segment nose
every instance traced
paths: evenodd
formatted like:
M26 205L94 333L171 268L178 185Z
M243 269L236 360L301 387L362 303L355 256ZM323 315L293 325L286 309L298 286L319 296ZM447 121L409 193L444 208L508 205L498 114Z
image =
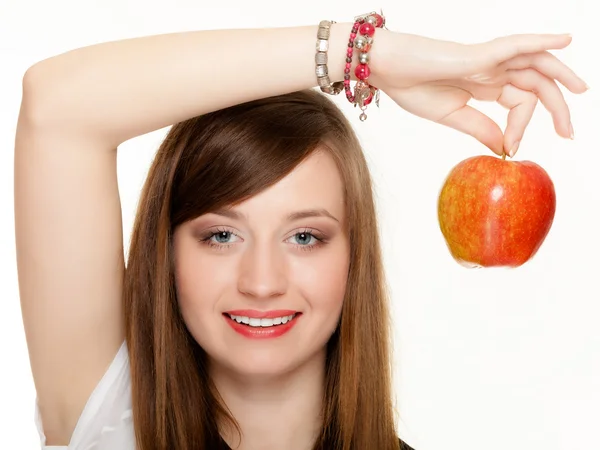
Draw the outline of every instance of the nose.
M238 290L243 294L258 298L270 298L282 295L286 292L287 286L287 279L285 275L285 263L282 251L271 245L262 245L255 243L246 248L240 264L240 272L238 282Z

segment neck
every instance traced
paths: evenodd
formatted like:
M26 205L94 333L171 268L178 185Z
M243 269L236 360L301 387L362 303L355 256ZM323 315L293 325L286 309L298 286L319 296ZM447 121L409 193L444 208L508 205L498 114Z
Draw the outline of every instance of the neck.
M224 441L234 450L279 450L283 448L287 450L310 450L321 428L321 410L323 403L325 372L325 350L301 366L287 373L274 376L239 374L215 365L211 367L211 376L226 405L239 425L242 435L238 435L235 429L223 427L222 433Z

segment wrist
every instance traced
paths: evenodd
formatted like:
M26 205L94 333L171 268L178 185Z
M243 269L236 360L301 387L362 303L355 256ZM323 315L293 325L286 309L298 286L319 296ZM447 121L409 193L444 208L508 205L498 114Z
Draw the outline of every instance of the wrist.
M348 48L349 38L354 22L345 22L341 23L335 23L331 26L328 55L328 71L331 81L341 81L344 77L344 70L346 66L346 53ZM382 72L391 49L393 47L392 38L395 33L382 28L378 28L375 34L373 44L369 52L369 67L371 71L370 80L376 86ZM357 82L357 77L355 76L354 69L358 63L359 49L354 49L352 61L351 79Z
M360 120L366 120L365 110L372 101L378 102L380 83L385 83L385 77L387 62L393 53L394 38L391 32L383 28L386 18L376 13L358 17L355 22L333 23L322 22L319 28L319 40L317 41L316 72L321 89L326 93L336 95L342 87L345 95L350 102L361 108ZM355 81L356 85L352 86Z
M374 41L369 53L369 63L370 75L369 80L370 84L379 88L382 87L381 82L386 71L386 66L391 54L394 44L393 40L395 33L385 29L377 29L374 37Z
M330 78L332 82L341 81L344 79L344 71L346 64L346 59L349 39L353 24L353 22L345 22L341 23L334 23L331 27L330 42L328 54L328 69ZM356 79L356 78L351 71L352 79Z

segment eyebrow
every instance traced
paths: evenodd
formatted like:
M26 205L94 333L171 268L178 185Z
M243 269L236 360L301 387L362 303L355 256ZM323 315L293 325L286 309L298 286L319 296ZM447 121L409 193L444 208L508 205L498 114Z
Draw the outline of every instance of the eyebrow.
M302 210L291 213L287 216L287 221L292 221L306 218L315 217L327 217L332 219L339 223L339 220L330 213L324 208L318 209L312 209ZM238 220L247 219L244 215L240 213L230 209L221 209L210 212L212 214L223 216L231 219Z

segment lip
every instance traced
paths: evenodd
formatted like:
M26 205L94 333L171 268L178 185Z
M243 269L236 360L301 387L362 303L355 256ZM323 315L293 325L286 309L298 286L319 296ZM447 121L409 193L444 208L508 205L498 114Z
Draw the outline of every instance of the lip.
M267 318L273 318L289 316L299 312L292 310L279 310L263 311L253 310L247 309L249 310L238 310L226 311L224 314L253 318L260 318L258 319Z
M293 319L284 324L268 327L252 327L238 322L230 318L229 313L224 313L223 315L224 319L234 331L246 338L253 339L266 339L279 337L290 331L294 326L302 315L301 313L297 313ZM241 311L233 311L237 313ZM287 316L291 314L283 314ZM282 317L276 315L274 317ZM274 311L275 312L281 313L279 311ZM264 318L271 318L269 317L261 317ZM273 311L271 311L267 313L272 313Z

